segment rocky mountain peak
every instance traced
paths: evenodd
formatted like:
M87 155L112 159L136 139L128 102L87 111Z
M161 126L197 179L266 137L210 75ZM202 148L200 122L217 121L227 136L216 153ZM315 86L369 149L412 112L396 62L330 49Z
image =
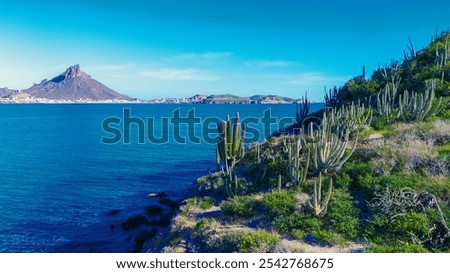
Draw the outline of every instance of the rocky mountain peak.
M55 100L78 100L83 99L94 100L132 100L127 96L116 92L97 81L81 70L78 64L68 68L62 73L49 81L45 79L38 84L35 84L28 89L23 91L36 98L43 98Z
M66 78L71 78L80 77L82 72L80 69L80 67L77 63L77 65L71 66L70 67L66 69L65 74L64 74Z

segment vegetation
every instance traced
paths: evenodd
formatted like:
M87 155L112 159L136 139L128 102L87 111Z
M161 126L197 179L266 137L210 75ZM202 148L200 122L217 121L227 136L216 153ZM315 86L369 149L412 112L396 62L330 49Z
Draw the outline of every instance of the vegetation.
M403 62L394 61L388 66L378 68L368 80L364 74L349 80L343 87L330 89L325 96L326 109L315 113L309 113L309 101L305 96L297 106L296 122L282 135L277 135L261 143L252 143L245 149L245 126L240 126L238 113L233 121L229 118L218 123L219 140L217 146L217 162L219 171L199 179L193 188L200 201L186 204L175 222L173 233L184 237L175 242L187 242L184 251L256 252L280 251L297 251L302 248L289 245L298 244L326 247L337 245L344 251L359 243L358 251L375 252L450 252L450 231L449 227L450 207L450 78L449 45L450 33L443 32L425 49L416 52L411 44ZM203 210L210 209L216 213L212 216Z

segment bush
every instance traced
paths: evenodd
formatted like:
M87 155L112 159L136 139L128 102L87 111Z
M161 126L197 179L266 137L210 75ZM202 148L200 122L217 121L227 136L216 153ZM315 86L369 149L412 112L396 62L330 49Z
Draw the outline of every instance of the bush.
M390 218L380 214L373 215L365 231L365 235L373 242L377 244L385 244L389 242L393 245L397 245L398 242L412 242L413 237L421 239L426 237L430 228L430 224L426 214L410 211L405 213L401 214L394 218Z
M238 196L228 200L226 200L221 203L221 208L225 215L232 217L243 218L243 219L251 217L254 215L254 211L258 204L254 196Z
M277 191L269 193L264 196L263 203L266 207L268 212L271 216L279 216L290 215L295 212L296 206L296 202L294 196L295 193L292 191L287 191L283 190L281 191Z
M207 218L203 218L198 222L197 223L195 227L195 230L198 231L204 230L205 228L209 226L216 221L213 219Z
M324 219L331 230L338 233L347 239L357 239L360 233L359 213L361 212L356 207L357 203L348 192L343 191L337 188L333 193L333 198L331 201L329 208L330 208Z
M346 173L343 173L339 175L338 174L335 180L335 185L340 188L347 189L350 187L352 180L350 176Z
M341 235L330 230L321 229L317 229L312 231L311 235L318 241L329 245L343 245L347 242L346 241Z
M266 231L262 229L258 229L253 231L236 232L226 235L224 239L225 244L229 245L231 252L252 253L262 253L271 252L276 244L280 241L280 238L275 234Z
M377 245L375 244L365 249L365 252L378 253L427 253L429 252L426 248L419 244L415 244L393 245Z
M300 230L306 232L310 232L313 230L320 229L322 225L321 221L318 218L311 215L294 214L289 215L277 218L272 222L278 232L282 234L291 234L293 235L296 230Z
M209 197L205 197L201 199L200 203L200 207L201 209L206 210L212 208L214 204L215 200L215 199Z

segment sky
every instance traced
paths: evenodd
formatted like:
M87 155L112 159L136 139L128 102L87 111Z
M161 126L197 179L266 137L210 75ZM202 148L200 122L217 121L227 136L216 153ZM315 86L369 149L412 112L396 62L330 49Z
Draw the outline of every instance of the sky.
M450 22L446 16L450 8L450 1L433 0L423 1L360 1L242 0L238 1L222 0L125 0L96 1L92 0L62 1L43 0L0 0L0 88L25 89L45 78L51 78L63 72L71 65L79 64L82 70L114 90L141 99L164 97L188 97L198 94L232 94L246 96L257 94L272 94L300 98L307 90L309 99L323 101L324 89L342 85L349 79L360 74L364 65L369 76L377 67L402 58L410 37L417 50L426 46L437 31L450 29Z

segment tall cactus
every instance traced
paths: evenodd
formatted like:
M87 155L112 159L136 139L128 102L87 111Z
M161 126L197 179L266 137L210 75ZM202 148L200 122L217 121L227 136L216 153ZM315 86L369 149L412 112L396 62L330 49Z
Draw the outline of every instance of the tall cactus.
M324 115L321 126L314 137L313 141L309 144L304 144L310 146L311 152L311 161L313 170L317 173L331 173L340 169L344 163L348 160L355 149L357 142L357 137L354 141L354 144L351 150L345 158L344 154L348 145L350 132L348 130L344 132L336 132L332 130L332 125L328 120L326 114Z
M221 162L225 165L226 171L229 174L234 167L237 162L243 158L245 154L245 150L244 146L245 142L246 125L244 123L241 127L239 113L237 113L233 123L229 116L227 116L227 119L218 122L218 141L216 149L216 162L219 170Z
M323 174L319 173L319 179L314 181L314 187L312 197L312 203L309 199L308 204L315 214L317 216L320 218L324 216L326 214L329 202L330 201L332 192L333 184L332 178L330 178L329 187L328 185L328 190L324 199L322 201L322 175Z
M307 97L307 93L305 93L305 96L301 98L301 102L297 102L297 107L296 120L297 124L301 124L305 118L309 115L310 108L310 104L311 104Z
M308 172L310 161L310 152L309 148L302 149L302 144L300 139L296 140L292 143L287 143L288 166L287 173L293 184L298 187L304 183L306 179ZM304 151L302 154L302 150L306 150L306 154ZM304 163L303 164L302 159L304 159Z

